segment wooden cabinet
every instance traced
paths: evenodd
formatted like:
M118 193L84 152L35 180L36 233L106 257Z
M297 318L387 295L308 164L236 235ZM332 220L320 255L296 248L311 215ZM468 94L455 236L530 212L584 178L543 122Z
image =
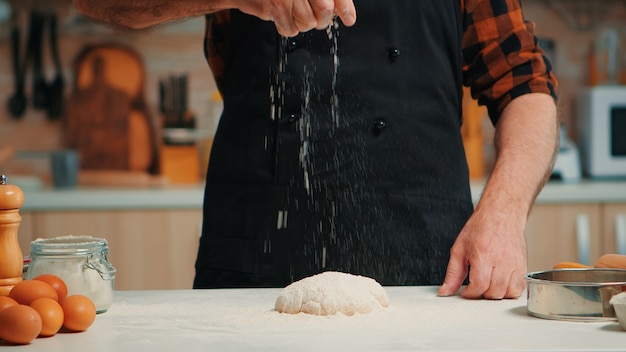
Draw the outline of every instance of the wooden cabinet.
M563 261L593 263L603 252L602 219L602 206L598 204L536 204L530 215L525 234L526 234L528 253L528 271L537 271L550 269L555 264Z
M551 269L554 264L564 261L575 262L591 265L602 255L608 253L615 253L626 254L626 204L594 203L587 204L536 204L530 216L525 234L527 239L528 253L528 271L535 271Z
M24 226L20 228L20 241L24 254L27 255L31 240L38 238L46 238L67 235L89 235L107 239L109 246L109 260L117 270L115 282L115 290L174 289L191 289L195 272L194 267L203 212L199 209L189 210L131 210L109 211L60 211L23 213L22 218L27 220Z
M626 204L605 204L603 207L603 219L605 239L603 249L605 253L609 253L626 254Z

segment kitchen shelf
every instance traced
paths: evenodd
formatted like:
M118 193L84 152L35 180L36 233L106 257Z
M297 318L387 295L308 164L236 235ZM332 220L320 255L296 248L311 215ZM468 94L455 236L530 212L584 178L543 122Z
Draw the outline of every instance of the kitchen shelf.
M543 2L548 6L552 8L560 14L567 23L570 28L577 30L589 30L597 28L614 8L619 5L626 6L626 0L544 0Z

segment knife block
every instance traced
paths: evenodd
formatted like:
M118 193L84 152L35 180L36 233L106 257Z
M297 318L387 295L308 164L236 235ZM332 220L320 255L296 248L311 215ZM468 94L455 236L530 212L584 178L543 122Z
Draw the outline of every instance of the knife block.
M171 184L196 184L200 182L200 152L197 145L169 145L163 144L160 149L160 161L161 175L167 178Z

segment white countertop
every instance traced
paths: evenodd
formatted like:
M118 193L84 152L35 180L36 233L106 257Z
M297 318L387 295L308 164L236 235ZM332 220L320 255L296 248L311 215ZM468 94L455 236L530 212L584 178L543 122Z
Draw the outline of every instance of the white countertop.
M180 186L141 188L78 187L74 189L58 190L51 188L24 188L25 200L22 210L27 211L83 210L124 209L174 209L179 208L202 209L204 190L204 185L193 185L189 186ZM585 180L577 183L565 183L558 181L550 181L538 196L537 203L626 203L626 181L591 181ZM483 188L483 182L475 181L471 186L473 201L478 201Z
M626 332L621 330L617 322L571 322L539 319L526 314L526 298L499 301L467 300L457 297L436 297L436 287L386 287L390 300L390 307L362 315L321 317L303 314L293 315L277 313L272 306L281 289L184 290L180 291L115 291L114 302L108 312L98 315L94 323L87 331L80 333L59 333L53 337L36 339L30 345L20 346L19 351L73 352L92 351L132 352L141 351L321 351L329 350L352 351L364 350L387 351L411 350L430 351L624 351L626 344Z

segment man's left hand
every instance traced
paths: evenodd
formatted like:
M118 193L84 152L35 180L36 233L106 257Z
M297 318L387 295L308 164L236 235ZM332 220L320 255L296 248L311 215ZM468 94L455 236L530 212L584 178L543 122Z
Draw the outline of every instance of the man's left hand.
M477 209L461 231L451 250L451 255L443 285L439 289L439 296L447 296L454 295L460 288L469 271L469 284L462 290L461 295L466 298L475 299L481 298L490 299L518 298L526 287L524 275L527 269L527 256L525 240L523 232L523 224L515 224L502 213L486 213Z

